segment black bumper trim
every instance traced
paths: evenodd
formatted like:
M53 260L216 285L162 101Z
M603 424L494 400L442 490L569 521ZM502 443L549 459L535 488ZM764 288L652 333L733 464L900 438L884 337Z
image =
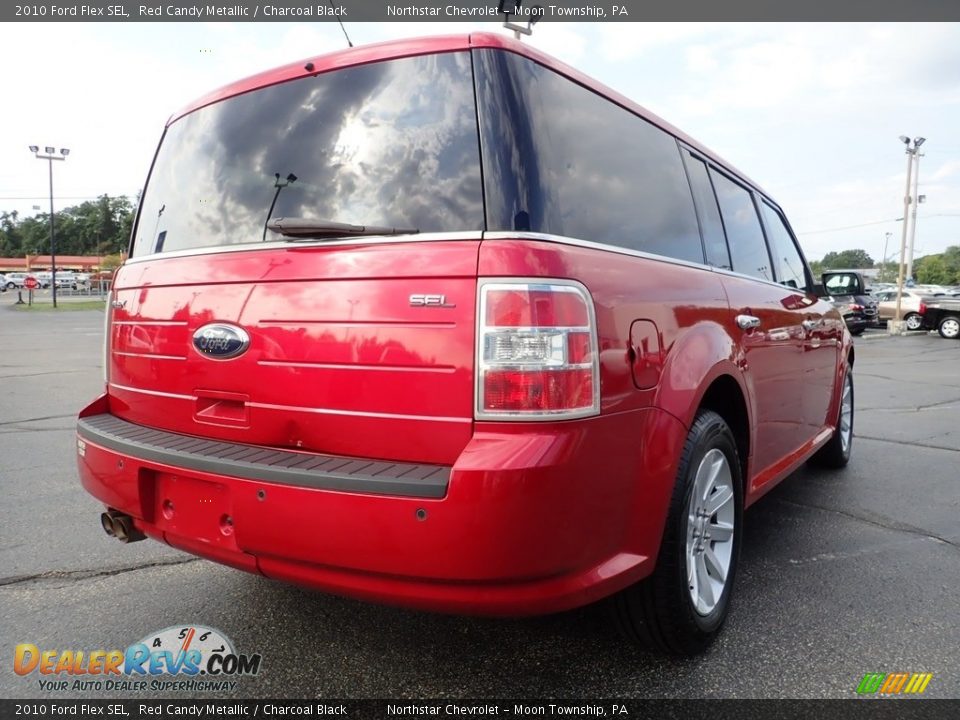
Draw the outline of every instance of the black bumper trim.
M445 496L452 468L445 466L383 461L282 450L244 444L204 439L147 427L128 422L110 414L101 414L78 419L77 432L82 439L128 456L180 468L263 482L326 490L424 498L441 498ZM324 465L335 469L328 471L320 470ZM253 455L243 450L258 450Z

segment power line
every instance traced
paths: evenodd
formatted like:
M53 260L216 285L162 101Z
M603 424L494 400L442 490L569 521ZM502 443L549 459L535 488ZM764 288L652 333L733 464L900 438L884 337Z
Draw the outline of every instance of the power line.
M902 221L904 218L898 218L894 219L877 221L845 226L801 232L795 233L798 235L806 235L826 233L844 230L898 222ZM925 215L921 216L921 219L937 217L960 217L960 213L937 213L935 214Z

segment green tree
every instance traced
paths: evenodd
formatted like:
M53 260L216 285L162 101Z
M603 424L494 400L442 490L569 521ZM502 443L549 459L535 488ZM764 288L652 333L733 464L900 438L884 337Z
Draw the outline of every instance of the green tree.
M917 281L923 284L932 284L953 285L960 284L960 246L950 246L943 253L924 256L916 259L914 263L914 274Z
M872 268L874 265L874 261L870 255L864 250L860 249L846 250L838 252L832 251L826 254L821 262L824 269L841 269Z
M102 195L95 201L87 201L78 205L65 208L55 214L56 253L67 255L102 255L120 252L127 247L134 216L135 203L125 196L117 197ZM22 219L15 213L2 212L0 216L0 256L20 257L26 254L50 254L50 233L49 214L42 214Z

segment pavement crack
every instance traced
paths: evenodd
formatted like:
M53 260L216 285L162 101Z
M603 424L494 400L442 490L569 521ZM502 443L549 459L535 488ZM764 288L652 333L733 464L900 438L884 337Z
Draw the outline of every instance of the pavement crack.
M777 498L780 503L818 510L839 515L868 524L885 529L921 537L948 545L960 552L960 543L915 526L895 522L885 523L867 516L843 510L781 498Z
M862 411L902 412L919 412L931 409L950 409L950 406L960 403L960 397L935 402L911 407L881 407L857 408Z
M893 377L879 374L860 371L856 375L857 378L869 377L897 383L931 386L936 387L941 389L945 388L955 388L958 386L950 385L944 382L931 382L920 380Z
M46 416L0 422L0 426L17 426L22 424L47 420L57 419L74 418L76 417L76 413L69 413L69 414Z
M199 561L203 558L195 557L189 557L128 566L124 566L98 570L89 569L71 570L56 570L27 575L11 576L0 578L0 587L21 584L54 580L60 580L79 581L93 578L106 577L157 567L176 566Z
M77 430L75 426L63 427L41 428L25 427L14 425L0 429L0 434L13 434L25 432L37 433L48 432L58 432L73 431Z
M947 451L949 452L960 453L960 449L956 447L952 447L937 445L911 440L898 440L873 436L863 435L856 432L855 437L858 439L862 439L911 447L920 447ZM948 433L933 436L938 437Z
M55 370L46 372L5 375L0 376L0 379L6 379L25 378L52 375L58 375L82 372L82 370Z

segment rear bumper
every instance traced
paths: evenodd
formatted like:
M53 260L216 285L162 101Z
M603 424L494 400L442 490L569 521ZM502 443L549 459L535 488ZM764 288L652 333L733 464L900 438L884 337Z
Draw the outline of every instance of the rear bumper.
M501 615L528 615L558 611L590 603L631 584L652 572L685 428L671 415L652 409L540 426L477 423L474 435L453 466L434 473L446 478L441 491L403 495L381 486L329 487L323 478L313 485L248 469L228 474L156 453L156 432L143 427L138 446L110 441L105 400L83 411L78 429L78 465L83 486L108 507L130 514L144 534L192 553L265 576L367 600L447 612ZM402 477L403 467L389 471ZM89 429L99 423L101 435ZM302 467L312 463L287 461Z

